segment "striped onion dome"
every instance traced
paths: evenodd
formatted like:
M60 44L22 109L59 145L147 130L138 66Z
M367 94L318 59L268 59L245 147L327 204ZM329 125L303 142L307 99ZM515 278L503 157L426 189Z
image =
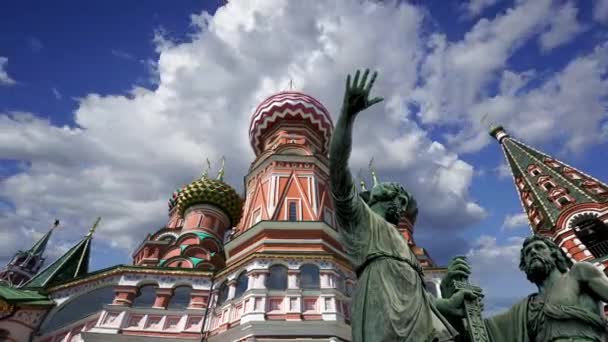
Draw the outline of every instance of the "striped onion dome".
M299 92L291 91L286 91L271 96L262 102L256 109L251 119L249 134L252 147L257 155L263 151L264 134L272 129L276 123L284 119L299 119L308 123L319 131L324 138L322 153L327 153L329 145L331 132L333 128L333 124L330 116L327 110L321 103L311 96Z
M171 210L175 205L178 209L179 213L182 217L186 209L193 205L200 204L210 204L218 207L227 215L230 220L231 225L237 225L240 219L242 211L242 199L232 187L221 180L209 178L207 176L203 176L182 188L181 190L174 192L172 199L168 202Z

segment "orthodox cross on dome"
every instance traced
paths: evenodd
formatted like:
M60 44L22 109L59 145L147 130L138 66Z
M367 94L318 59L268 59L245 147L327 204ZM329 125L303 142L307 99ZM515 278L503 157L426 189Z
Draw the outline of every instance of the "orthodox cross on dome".
M376 172L373 166L373 162L374 158L372 157L370 160L369 165L369 167L368 165L370 171L373 183L373 186L375 186L379 184L379 182L377 178Z
M224 172L225 168L225 158L226 157L222 156L221 161L221 167L219 171L216 179L222 181L223 181Z
M90 229L87 235L87 237L91 237L95 231L101 219L101 217L98 217L94 224Z
M362 170L360 167L357 177L360 181L361 192L362 191L367 191L366 184L364 179L362 175Z
M292 91L294 87L294 84L293 79L290 79L289 84L289 90Z
M211 168L211 164L208 158L206 158L206 161L207 167L203 173L202 172L201 178L207 178L209 172Z

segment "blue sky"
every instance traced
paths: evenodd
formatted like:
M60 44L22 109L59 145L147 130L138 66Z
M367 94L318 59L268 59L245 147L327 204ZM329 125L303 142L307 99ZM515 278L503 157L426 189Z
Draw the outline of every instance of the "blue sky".
M289 83L321 100L335 117L340 105L344 76L358 68L370 67L381 71L374 91L387 100L362 115L355 131L354 169L365 168L372 155L382 178L400 181L417 197L422 212L414 237L442 264L455 254L469 254L475 269L475 280L487 289L490 310L498 310L533 290L516 268L518 245L528 232L510 175L505 173L503 155L497 143L486 134L489 122L500 122L513 135L606 181L603 161L607 156L608 42L608 1L533 1L473 0L467 2L453 1L370 2L324 1L305 3L278 1L166 1L81 3L77 1L14 3L0 13L0 243L0 260L6 260L15 249L30 246L58 216L64 225L54 234L49 254L54 258L82 236L98 215L103 217L91 256L93 269L130 261L129 254L144 237L166 223L166 201L173 190L197 177L207 157L217 163L222 154L228 156L227 181L242 190L242 179L253 156L247 137L248 118L255 105L265 97L286 88Z

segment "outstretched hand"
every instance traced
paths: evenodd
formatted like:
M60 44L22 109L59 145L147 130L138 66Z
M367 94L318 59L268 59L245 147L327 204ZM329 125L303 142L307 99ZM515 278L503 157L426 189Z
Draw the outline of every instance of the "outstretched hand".
M360 112L383 100L383 98L377 97L369 100L369 94L377 76L377 72L373 73L369 83L366 84L369 73L369 69L366 69L360 81L359 79L360 75L360 70L356 71L354 79L352 83L350 74L347 76L343 107L344 114L351 120Z

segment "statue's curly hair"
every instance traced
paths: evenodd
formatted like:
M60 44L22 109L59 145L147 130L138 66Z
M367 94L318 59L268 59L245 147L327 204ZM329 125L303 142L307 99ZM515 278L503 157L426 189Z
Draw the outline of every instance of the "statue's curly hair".
M417 203L413 196L408 192L399 183L393 182L383 182L373 187L371 191L365 191L358 194L370 207L375 203L385 201L389 201L401 194L405 194L408 199L405 215L412 225L414 225L417 217L418 211Z
M565 273L572 267L573 263L563 250L554 242L550 238L540 235L536 234L531 236L530 236L525 239L520 252L520 262L519 266L520 270L525 271L525 267L524 250L526 246L533 242L537 241L541 241L548 247L555 262L557 268L561 273Z

